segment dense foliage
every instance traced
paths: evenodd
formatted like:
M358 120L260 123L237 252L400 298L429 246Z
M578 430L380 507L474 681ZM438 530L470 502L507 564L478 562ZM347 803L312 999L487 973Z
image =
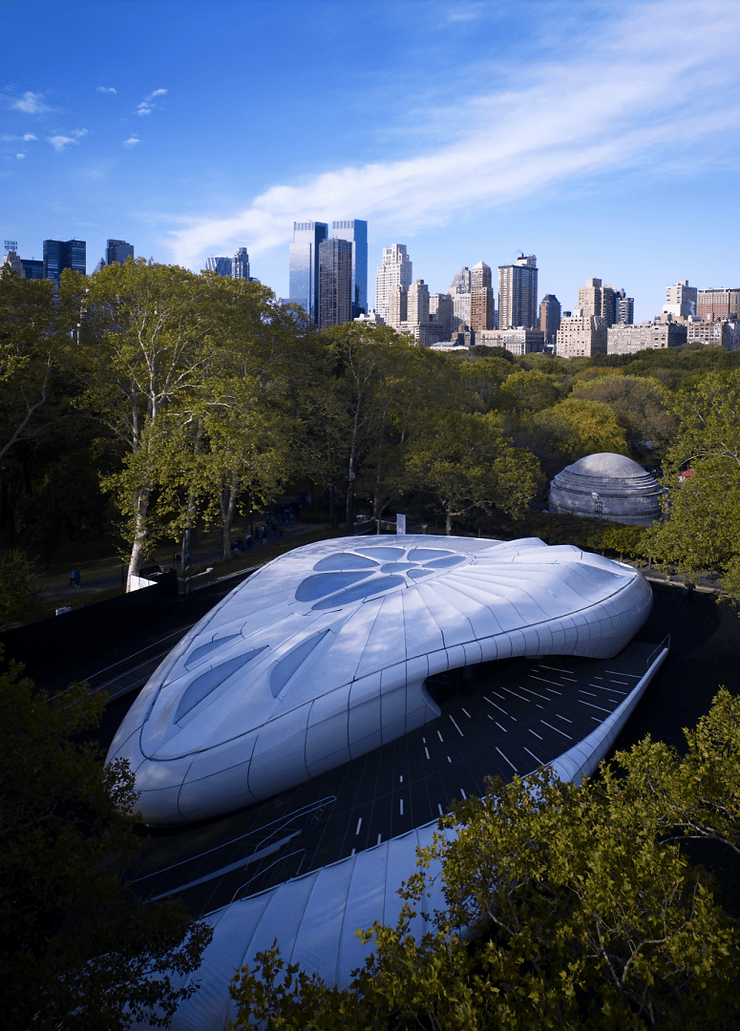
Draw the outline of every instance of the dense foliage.
M0 964L4 987L4 1026L11 1031L109 1031L128 1028L144 1017L163 1026L188 992L179 988L184 976L197 968L211 929L193 924L180 904L139 902L121 878L140 844L133 832L134 794L130 772L118 765L104 767L95 747L85 741L101 716L103 701L77 686L52 698L40 693L13 663L0 673Z
M108 266L88 279L66 271L57 299L49 282L0 277L0 532L3 546L48 562L63 540L116 539L132 575L164 538L185 558L194 528L205 520L221 527L224 557L228 557L234 520L284 494L302 490L327 502L329 520L351 522L358 511L379 520L400 510L422 523L452 532L517 533L547 505L547 483L561 468L594 451L613 451L665 472L667 522L652 534L606 534L616 550L652 558L693 577L701 566L716 569L734 596L740 587L737 546L739 511L736 402L740 354L691 347L567 360L545 355L514 356L498 347L443 354L415 346L390 328L352 323L319 332L292 305L282 305L260 284L132 260ZM693 476L677 491L678 475L690 468Z
M417 871L402 890L407 905L395 928L376 923L361 936L375 943L375 952L347 991L328 990L319 980L283 963L275 947L260 955L256 969L243 968L231 991L238 1005L237 1030L255 1026L313 1031L350 1026L356 1028L541 1031L546 1028L582 1031L640 1031L644 1029L728 1031L740 1023L737 971L740 960L740 920L718 904L711 877L688 857L684 845L693 839L713 842L740 857L740 701L723 689L696 728L686 732L688 750L685 755L648 738L601 768L599 777L578 787L542 770L523 781L489 781L487 797L454 804L432 846L420 852ZM441 903L421 940L409 931L409 922L425 893L433 892Z

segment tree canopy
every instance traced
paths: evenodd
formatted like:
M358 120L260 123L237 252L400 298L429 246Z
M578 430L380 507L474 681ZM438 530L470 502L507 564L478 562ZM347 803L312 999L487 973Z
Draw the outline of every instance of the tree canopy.
M256 968L243 968L231 989L238 1006L237 1029L248 1028L252 1019L263 1020L267 1028L432 1028L446 1031L491 1028L518 1031L568 1028L574 1031L639 1031L643 1029L730 1031L740 1020L736 975L740 954L740 920L718 905L711 878L681 847L688 838L710 839L740 855L740 700L722 689L694 731L686 731L686 755L648 738L602 767L598 777L579 786L559 781L544 768L525 780L488 781L486 798L457 802L442 820L433 845L419 853L418 870L401 890L407 904L395 928L376 923L361 936L375 942L375 951L347 991L329 990L317 979L282 961L275 947L259 955ZM436 879L429 872L440 864L443 907L435 913L420 941L409 931L409 919Z
M132 830L135 800L130 773L120 766L104 766L88 736L101 715L102 702L77 685L51 699L34 688L13 663L0 673L0 966L4 987L4 1024L11 1031L112 1031L124 1029L145 1018L164 1026L187 991L180 988L180 976L196 970L211 929L193 923L179 904L138 902L121 877L140 844Z

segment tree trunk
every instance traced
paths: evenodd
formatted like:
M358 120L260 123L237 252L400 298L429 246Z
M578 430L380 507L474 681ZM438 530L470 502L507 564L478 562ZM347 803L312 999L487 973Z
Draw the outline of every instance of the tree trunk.
M449 536L452 534L452 512L448 509L446 513L445 534Z
M150 492L148 487L143 487L137 492L135 510L135 531L129 563L126 588L127 593L132 590L132 578L137 575L147 538L147 526L146 522Z
M221 494L220 503L222 522L222 538L223 560L228 561L231 557L231 532L235 511L238 488L238 476L234 473L231 483L225 487Z

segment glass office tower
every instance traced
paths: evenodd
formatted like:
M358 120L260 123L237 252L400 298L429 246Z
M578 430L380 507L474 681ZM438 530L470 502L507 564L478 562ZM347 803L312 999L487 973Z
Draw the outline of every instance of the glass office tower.
M352 319L353 304L352 245L349 241L339 238L332 238L321 242L319 246L319 297L318 324L320 328L346 323Z
M43 256L44 278L52 279L58 288L61 274L63 270L68 268L86 275L86 241L74 240L64 242L53 240L47 240L43 242Z
M243 279L250 280L250 268L248 252L246 247L239 247L236 252L232 260L231 273L233 279Z
M122 240L108 239L106 248L105 263L109 265L115 262L123 264L128 257L134 258L134 246Z
M294 222L294 232L293 241L290 247L290 287L289 298L290 302L299 304L306 312L310 322L318 323L319 297L319 247L322 241L326 240L328 233L328 223L308 221L306 222Z
M356 318L362 313L367 314L367 221L357 219L332 221L332 234L334 238L346 240L352 243L352 319Z
M228 257L218 256L209 256L206 260L206 270L214 271L219 275L225 277L232 277L232 259Z

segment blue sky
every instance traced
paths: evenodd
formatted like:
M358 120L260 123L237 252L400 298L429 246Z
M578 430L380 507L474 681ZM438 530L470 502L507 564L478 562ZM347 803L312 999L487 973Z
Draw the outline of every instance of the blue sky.
M442 292L462 265L512 263L521 251L538 255L540 294L555 293L565 309L575 307L578 287L594 276L635 296L637 320L659 313L666 285L685 278L700 288L740 285L740 3L736 0L654 0L646 3L539 0L510 2L421 0L310 2L283 0L77 2L73 0L0 0L0 204L3 238L17 240L21 257L41 257L43 239L85 238L90 272L111 236L133 242L137 255L200 270L209 254L229 254L247 245L253 273L281 296L288 296L288 251L294 220L366 218L369 224L369 296L384 245L406 243L416 277Z

